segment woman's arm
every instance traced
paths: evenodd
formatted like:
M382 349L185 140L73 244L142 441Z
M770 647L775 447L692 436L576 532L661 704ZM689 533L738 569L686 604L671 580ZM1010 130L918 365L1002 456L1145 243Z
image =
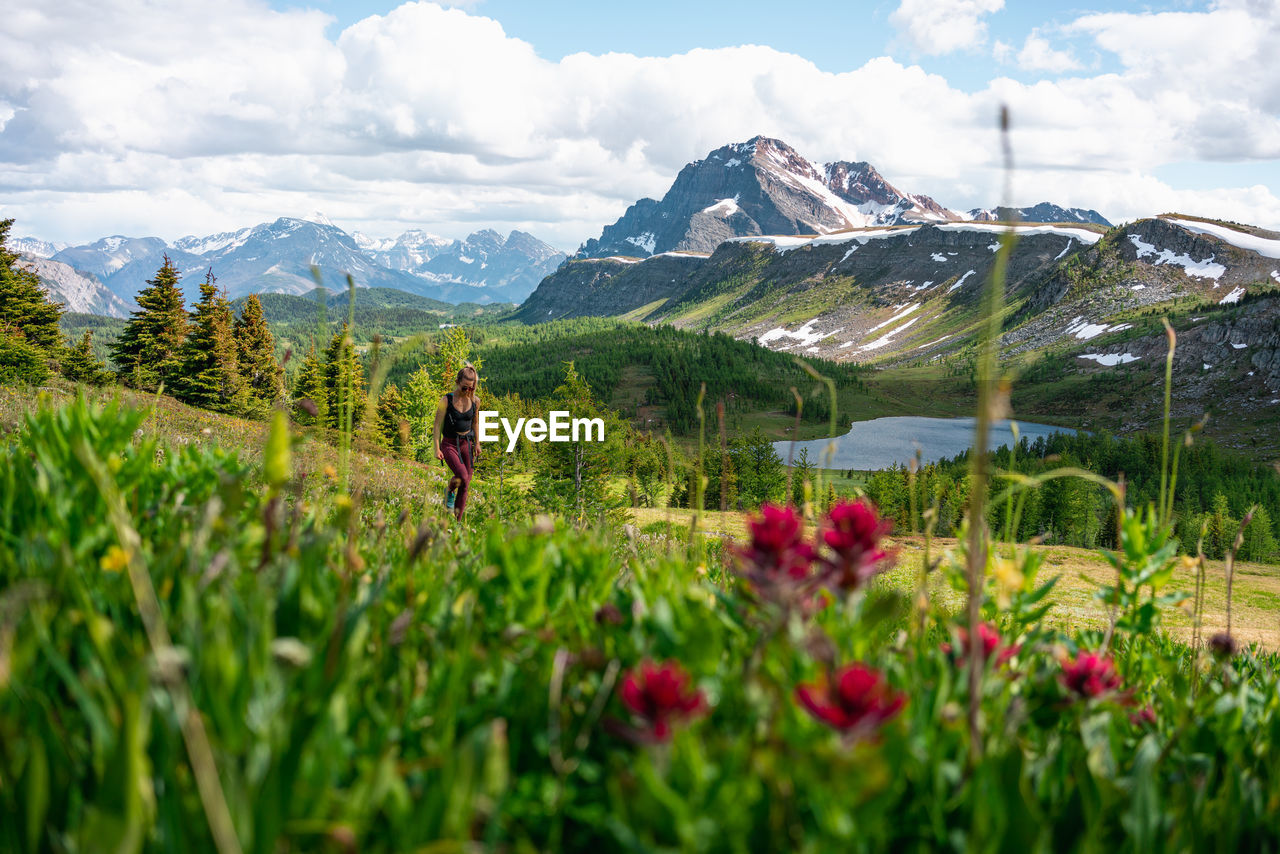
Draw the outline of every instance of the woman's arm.
M448 404L447 397L442 396L438 406L434 424L433 437L436 459L443 460L443 454L441 445L442 427L445 415L445 408Z

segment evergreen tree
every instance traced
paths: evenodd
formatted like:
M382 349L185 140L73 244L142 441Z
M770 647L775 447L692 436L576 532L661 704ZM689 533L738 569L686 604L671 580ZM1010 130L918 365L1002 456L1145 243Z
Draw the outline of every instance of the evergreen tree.
M317 353L313 343L295 379L293 394L294 406L294 417L297 422L304 425L327 424L329 409L324 365Z
M181 373L175 380L175 396L192 405L216 411L243 413L248 401L244 384L239 373L235 341L232 335L233 316L228 300L217 289L214 275L210 270L200 288L201 297L190 317L190 331L181 351Z
M276 358L274 338L264 318L258 295L250 295L246 300L234 325L234 335L241 374L258 409L265 411L284 397L283 370Z
M63 339L59 324L63 306L49 300L39 286L39 280L35 273L18 266L19 256L4 247L14 219L0 220L0 333L15 339L21 339L44 353L46 357L58 358L61 354Z
M181 352L187 329L187 318L182 293L178 286L180 275L166 254L163 265L136 298L139 310L134 312L112 348L111 357L123 382L138 389L154 390L162 383L170 386L182 370Z
M106 365L94 356L91 349L92 330L86 329L79 343L71 346L64 353L61 364L61 371L65 377L73 381L93 385L104 385L112 382L114 375L106 369Z
M1273 561L1280 552L1280 546L1276 539L1271 518L1265 507L1259 504L1255 506L1253 516L1245 530L1240 552L1241 559L1251 561Z
M334 336L325 352L325 384L328 401L327 426L339 429L345 429L349 420L353 432L361 425L366 404L365 379L362 366L355 352L348 326L345 322Z
M1207 557L1218 559L1224 558L1231 546L1238 531L1239 521L1230 516L1228 498L1220 492L1213 496L1211 511L1208 515L1208 526L1205 534L1204 551Z
M574 362L566 362L564 380L553 394L550 409L567 410L572 418L604 420L604 441L588 441L584 434L576 441L545 443L541 447L535 473L533 494L542 507L550 512L563 514L579 526L604 518L615 519L619 510L608 494L608 479L618 461L624 458L625 426L615 415L598 404L585 380L576 372ZM592 440L600 437L591 435Z
M739 494L747 509L753 509L766 502L776 502L785 497L785 477L783 461L758 426L748 436L733 440L730 457L738 479Z
M417 369L409 377L402 397L415 457L420 461L427 461L431 452L433 437L434 420L439 400L443 393L437 385L430 369L424 366Z
M377 434L395 453L405 453L410 446L410 438L403 400L395 384L388 384L379 396L377 411Z
M46 353L21 337L12 335L5 329L0 329L0 385L17 384L39 385L49 379L49 371Z
M791 477L791 484L792 494L790 498L793 505L798 508L803 508L805 500L805 484L809 483L811 492L816 488L816 465L809 459L807 448L801 448L800 452L793 462ZM816 503L819 497L815 494L810 499Z

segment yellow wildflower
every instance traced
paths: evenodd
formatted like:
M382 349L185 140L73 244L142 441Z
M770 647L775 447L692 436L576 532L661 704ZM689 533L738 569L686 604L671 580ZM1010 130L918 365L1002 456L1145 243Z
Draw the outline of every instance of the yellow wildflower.
M128 561L128 557L125 551L118 545L111 545L104 556L100 560L100 567L104 572L115 573L120 572L126 568Z
M1024 582L1024 577L1015 561L1004 558L997 558L995 562L994 573L997 589L997 604L1002 609L1006 609L1010 606L1012 594L1021 590Z

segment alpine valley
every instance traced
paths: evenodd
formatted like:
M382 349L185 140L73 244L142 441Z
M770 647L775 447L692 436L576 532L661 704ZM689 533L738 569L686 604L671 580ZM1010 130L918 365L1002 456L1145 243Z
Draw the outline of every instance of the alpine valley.
M1209 413L1206 431L1226 444L1261 454L1280 450L1280 233L1186 214L1164 214L1113 225L1095 210L1041 203L1019 208L952 209L927 195L902 191L866 162L813 163L781 140L759 137L717 149L682 168L661 200L642 198L569 257L527 234L485 231L451 242L416 229L385 241L347 233L317 215L308 220L283 218L237 232L175 241L112 237L74 248L21 240L15 243L52 293L74 311L119 315L167 253L184 273L189 297L210 266L232 298L261 291L301 296L315 288L309 267L319 264L330 288L350 275L382 306L394 290L454 303L524 302L507 318L527 325L592 317L727 334L797 356L865 365L869 398L848 404L868 417L883 414L955 414L971 411L974 353L981 317L980 296L991 275L1006 220L1016 222L1006 281L1002 360L1013 382L1012 412L1017 418L1124 433L1155 428L1161 418L1167 318L1176 334L1173 411L1186 424ZM282 323L311 309L263 303L269 320ZM645 371L637 365L628 380L642 396ZM780 435L781 416L767 427ZM444 317L434 305L432 327Z
M782 141L761 137L718 149L684 168L662 200L642 199L541 283L515 314L527 324L580 316L607 316L697 330L720 330L781 352L873 366L874 414L931 414L971 383L981 293L992 271L1004 227L993 221L1002 216L1018 221L1006 279L1003 354L1014 384L1013 412L1019 418L1124 432L1158 426L1167 340L1161 318L1168 317L1178 335L1174 364L1174 414L1185 420L1211 414L1206 431L1229 444L1262 452L1280 449L1280 233L1188 215L1166 214L1113 226L1095 211L1043 203L1027 208L956 212L927 197L897 190L868 163L812 163ZM972 411L968 398L953 411Z

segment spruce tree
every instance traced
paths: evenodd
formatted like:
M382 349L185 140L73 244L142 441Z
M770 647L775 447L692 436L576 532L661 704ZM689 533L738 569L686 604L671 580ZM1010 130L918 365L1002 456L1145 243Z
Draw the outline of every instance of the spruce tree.
M179 376L182 368L181 352L187 329L187 318L182 293L178 286L180 275L166 254L163 265L136 298L139 310L133 313L111 351L111 357L123 382L138 389L155 390L162 382L168 387Z
M354 348L347 324L343 323L341 329L334 335L325 351L325 384L328 400L327 426L344 430L349 422L353 432L361 425L366 404L365 381L363 370Z
M114 375L106 369L106 365L94 356L91 349L92 330L86 329L79 343L69 346L62 357L61 372L65 377L73 381L93 385L104 385L112 382Z
M250 295L246 300L235 323L234 332L241 374L258 408L265 411L284 397L283 370L275 355L275 340L265 320L258 295Z
M0 220L0 333L26 342L44 353L46 357L58 358L61 354L63 337L59 326L62 306L49 300L39 286L39 280L35 273L18 266L19 256L4 247L14 219Z
M294 402L293 408L295 421L304 425L327 424L329 408L324 366L313 343L296 377L292 395Z
M247 403L244 384L238 371L236 345L232 333L233 317L229 301L216 289L216 280L211 269L200 287L201 297L190 317L190 331L181 349L181 370L174 383L175 396L189 404L214 411L242 413Z
M377 431L382 441L398 454L404 453L409 447L409 434L403 399L396 385L392 383L385 387L379 397L377 411Z

